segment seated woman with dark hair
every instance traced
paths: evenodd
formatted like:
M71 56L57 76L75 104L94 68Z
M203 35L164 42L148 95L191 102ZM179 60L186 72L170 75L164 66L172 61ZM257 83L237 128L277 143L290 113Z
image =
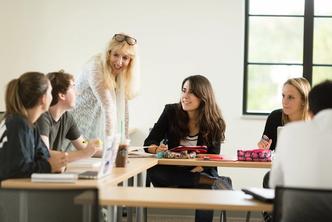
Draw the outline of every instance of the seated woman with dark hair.
M208 79L200 75L190 76L183 80L181 97L179 103L166 105L164 110L159 119L144 142L144 146L150 146L145 150L150 153L157 153L180 145L189 146L204 145L208 147L208 153L213 154L220 154L220 144L225 140L225 122L216 102L212 87ZM232 189L231 180L227 177L219 177L216 167L203 167L171 166L159 165L148 170L148 178L155 187L174 187L216 189ZM207 222L213 220L213 211L207 211L197 210L196 213L195 221L202 221ZM160 144L164 138L167 138L167 144Z

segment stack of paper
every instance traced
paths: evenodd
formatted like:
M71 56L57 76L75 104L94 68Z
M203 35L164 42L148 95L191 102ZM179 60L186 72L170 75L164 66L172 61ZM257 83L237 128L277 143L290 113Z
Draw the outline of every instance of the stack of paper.
M68 163L67 167L70 168L98 168L101 164L101 158L86 158L88 159L83 159L75 161Z
M144 158L149 157L153 157L157 156L155 154L147 153L144 151L132 151L128 153L128 157L131 158L137 158L139 157Z
M31 181L34 182L46 182L65 183L73 183L77 181L78 180L78 176L77 174L69 173L54 174L52 173L33 173L31 176Z
M157 156L155 154L147 153L145 152L143 147L136 147L130 146L132 147L128 147L128 156L129 158L133 158L144 157L142 158L149 157L153 157Z

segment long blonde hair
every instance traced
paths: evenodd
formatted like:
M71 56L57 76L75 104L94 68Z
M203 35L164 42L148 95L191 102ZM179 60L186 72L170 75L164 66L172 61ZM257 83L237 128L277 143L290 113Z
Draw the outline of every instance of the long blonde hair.
M289 79L285 82L283 86L288 85L290 85L296 88L300 94L301 95L302 105L302 113L301 120L306 120L310 119L309 110L309 105L308 98L309 92L311 88L310 84L307 79L306 79L302 77L298 78L293 78ZM289 122L290 122L289 116L287 115L283 112L282 115L282 121L283 125L284 125Z
M101 56L103 64L103 75L105 87L112 89L116 88L119 83L112 74L110 63L109 64L110 58L110 52L116 50L120 50L126 54L130 55L130 62L127 68L124 72L125 82L125 89L126 99L131 99L135 97L138 93L139 89L139 76L140 78L139 62L137 44L133 45L130 45L125 41L120 42L112 38L109 42L104 53Z
M27 109L35 107L38 103L41 96L45 95L49 86L49 81L47 77L43 73L35 72L28 72L21 75L18 79L14 79L10 81L7 85L5 96L6 109L4 117L5 118L12 114L17 114L27 118L28 114L27 113Z

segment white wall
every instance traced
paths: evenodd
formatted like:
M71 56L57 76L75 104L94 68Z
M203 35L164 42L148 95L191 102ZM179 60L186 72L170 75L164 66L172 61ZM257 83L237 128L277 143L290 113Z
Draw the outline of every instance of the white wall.
M112 0L58 0L54 1L36 0L0 0L0 64L1 70L0 97L4 98L5 83L26 71L37 70L43 72L55 71L61 69L76 74L80 72L81 68L90 56L101 51L108 40L114 33L121 32L130 33L138 39L140 50L142 77L142 88L140 96L130 103L130 126L138 129L133 136L133 143L137 145L142 144L148 130L158 118L165 104L179 101L181 81L186 77L193 74L202 74L208 77L212 83L220 106L227 124L226 141L222 146L222 152L229 156L235 156L237 148L255 148L264 126L265 119L245 119L241 116L243 85L244 18L244 0L169 0L165 1L147 0L118 1ZM221 169L221 173L231 175L236 189L245 186L261 186L262 176L266 170L246 169ZM5 110L4 100L0 100L0 110Z

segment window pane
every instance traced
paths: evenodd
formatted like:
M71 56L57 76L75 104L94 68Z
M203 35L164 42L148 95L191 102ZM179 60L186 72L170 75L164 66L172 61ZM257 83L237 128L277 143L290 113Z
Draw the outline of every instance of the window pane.
M303 15L304 13L304 0L250 0L249 9L249 13L251 14L280 15Z
M314 43L313 56L313 60L314 64L332 64L332 33L332 18L315 18L314 23Z
M273 110L277 108L281 107L281 92L283 83L289 78L300 77L302 76L302 66L296 66L294 65L290 66L272 65L274 66L260 65L248 65L248 85L247 100L248 104L247 109L248 112L259 112L268 113Z
M249 62L273 62L282 63L280 62L289 63L302 63L303 51L303 18L260 17L251 16L249 23L249 39L248 56Z
M313 67L313 85L315 85L325 80L332 80L332 67L319 67L315 66L317 67Z
M332 1L330 0L315 0L314 2L315 6L314 4L315 15L319 15L332 16Z

